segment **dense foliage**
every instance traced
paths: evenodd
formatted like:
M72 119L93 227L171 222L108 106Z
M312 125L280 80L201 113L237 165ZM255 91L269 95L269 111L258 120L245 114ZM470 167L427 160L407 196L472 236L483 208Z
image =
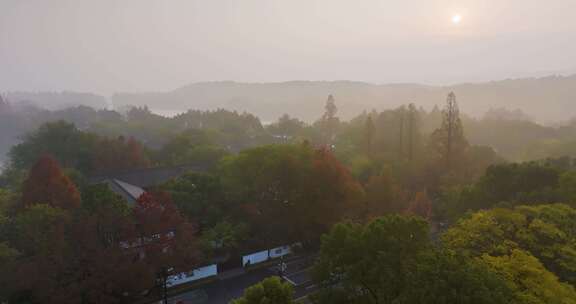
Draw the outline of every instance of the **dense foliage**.
M545 267L557 275L564 281L576 285L576 210L565 205L558 204L554 205L522 206L511 209L503 209L499 208L485 211L481 211L461 220L444 234L443 239L444 244L450 248L467 255L478 256L485 254L497 256L510 255L513 250L523 250L539 259Z
M282 281L277 277L272 277L267 279L266 279L259 283L246 289L244 295L240 298L233 301L232 304L290 304L294 303L292 285Z
M140 198L134 207L128 206L126 201L110 191L105 185L93 185L83 189L82 194L61 170L56 160L45 155L33 166L23 187L21 198L2 192L1 200L2 212L0 243L0 263L3 300L13 303L117 303L121 301L129 302L144 292L155 288L157 276L165 273L167 268L186 269L199 261L194 227L182 218L167 196L147 193Z
M315 278L322 288L314 297L316 303L576 303L576 292L574 278L576 261L575 236L576 210L565 205L520 206L514 209L496 209L478 212L462 220L443 234L441 244L430 243L426 221L417 218L389 215L365 224L346 223L338 224L323 238L319 258L315 268Z
M437 216L446 220L454 220L460 217L468 211L474 211L484 209L488 209L499 206L503 207L529 204L534 205L553 202L564 202L572 207L576 206L575 193L576 186L575 171L565 166L554 166L549 162L531 162L495 165L487 168L485 174L474 183L446 187L441 194L436 208Z
M336 225L329 234L323 237L319 260L315 268L316 280L321 283L322 288L315 298L317 303L507 303L511 294L504 281L481 265L451 252L442 251L433 247L429 240L428 224L420 218L389 215L375 220L365 225L347 223Z
M243 209L240 215L254 224L254 233L261 239L271 242L275 240L290 241L306 241L316 239L332 225L346 217L351 217L363 207L359 203L363 194L361 186L352 178L348 172L334 157L330 152L324 149L314 150L308 145L283 145L265 146L244 151L233 157L224 160L220 169L223 183L230 202Z
M84 173L92 173L96 171L114 170L147 167L150 163L142 145L132 137L126 140L123 136L114 139L102 137L94 134L80 131L74 125L61 121L44 124L36 131L27 135L23 142L13 147L10 153L11 165L16 169L26 170L42 155L48 154L55 158L66 167L74 168Z
M311 125L286 115L266 127L253 115L222 110L187 112L169 119L152 113L146 108L133 108L123 115L110 111L94 111L86 107L51 113L52 120L29 133L10 151L8 165L0 179L0 284L0 303L126 303L158 296L169 275L189 271L204 262L229 261L245 253L297 243L319 256L314 267L314 279L320 290L311 298L318 303L574 303L576 278L576 168L571 156L525 163L506 163L491 146L477 146L466 128L473 125L472 134L485 123L501 123L498 112L480 122L459 114L455 97L452 93L445 108L426 111L412 104L388 110L366 112L349 121L340 120L335 96L328 96L324 115ZM181 170L173 179L149 186L138 198L130 201L112 190L116 172L145 173L147 168ZM250 288L235 303L292 303L293 289L275 277ZM512 155L522 149L499 142Z

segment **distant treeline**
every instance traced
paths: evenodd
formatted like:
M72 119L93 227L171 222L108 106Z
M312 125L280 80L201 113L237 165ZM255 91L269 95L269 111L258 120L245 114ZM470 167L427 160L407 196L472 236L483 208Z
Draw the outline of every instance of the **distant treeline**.
M306 139L320 143L321 132L317 123L310 124L286 114L271 124L265 126L255 115L222 109L210 111L191 110L170 118L155 114L146 107L133 107L121 112L78 106L57 110L46 110L29 104L13 103L3 100L0 104L0 162L11 147L20 142L23 136L47 122L62 120L73 124L80 130L86 130L102 136L134 138L140 141L147 147L155 149L162 146L185 130L201 130L208 133L210 140L232 152L257 145ZM576 156L576 121L569 122L560 127L545 126L531 121L520 111L510 111L503 108L490 110L482 119L475 119L465 115L461 116L465 135L471 144L490 147L505 159L513 161L523 161L541 159L549 157ZM363 126L367 117L371 117L376 128L375 145L380 147L385 154L395 153L391 147L397 143L400 112L404 109L400 106L393 109L365 112L348 121L339 119L334 127L334 140L341 144L339 151L346 147L348 141L358 142L361 138L354 138ZM418 133L426 137L437 127L441 120L441 110L435 106L430 111L417 107ZM338 104L338 117L340 112L340 101L336 95L335 104ZM318 99L316 106L322 108L322 100Z

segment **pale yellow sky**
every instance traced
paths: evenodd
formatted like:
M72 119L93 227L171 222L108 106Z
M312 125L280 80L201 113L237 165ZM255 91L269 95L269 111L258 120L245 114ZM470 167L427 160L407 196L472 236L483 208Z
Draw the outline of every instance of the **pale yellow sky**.
M576 0L418 0L97 0L1 0L0 8L0 90L79 90L100 92L166 90L195 81L230 80L254 82L296 80L327 80L346 79L380 83L397 82L446 83L528 76L557 71L573 71L576 67ZM450 21L457 13L463 18L457 26Z

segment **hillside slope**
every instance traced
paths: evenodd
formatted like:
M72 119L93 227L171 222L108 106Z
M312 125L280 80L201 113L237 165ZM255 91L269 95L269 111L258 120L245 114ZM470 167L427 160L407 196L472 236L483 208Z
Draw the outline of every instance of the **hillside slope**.
M116 107L128 105L148 105L152 110L165 111L184 111L188 109L209 109L224 108L250 112L258 116L264 121L271 121L285 113L310 121L317 119L322 113L325 99L330 93L335 96L341 117L345 119L351 118L364 110L389 108L410 102L428 108L442 104L448 92L452 91L456 92L462 112L481 117L489 108L504 107L511 109L521 109L528 115L541 122L551 122L568 119L576 115L576 75L571 76L553 76L542 78L530 78L466 84L459 84L451 86L429 86L414 84L400 84L378 85L360 82L342 81L327 82L323 81L297 81L278 83L256 83L214 82L196 83L168 92L144 93L118 93L111 98Z

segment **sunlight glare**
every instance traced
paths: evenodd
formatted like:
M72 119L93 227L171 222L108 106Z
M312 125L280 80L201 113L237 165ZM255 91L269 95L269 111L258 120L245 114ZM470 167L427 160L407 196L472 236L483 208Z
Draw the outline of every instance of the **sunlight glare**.
M456 14L452 16L452 23L456 25L460 23L462 19L461 15L457 14Z

